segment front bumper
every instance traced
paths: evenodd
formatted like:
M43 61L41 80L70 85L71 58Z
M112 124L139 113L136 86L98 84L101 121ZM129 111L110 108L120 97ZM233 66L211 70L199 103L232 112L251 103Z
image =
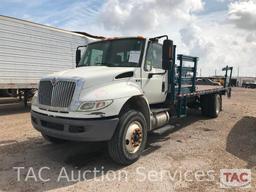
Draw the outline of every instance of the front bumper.
M50 116L35 112L36 111L31 111L31 120L34 128L41 132L43 134L54 137L67 140L78 141L107 141L111 139L114 133L118 123L119 119L116 117L109 118L89 119L78 119L72 118L56 117Z

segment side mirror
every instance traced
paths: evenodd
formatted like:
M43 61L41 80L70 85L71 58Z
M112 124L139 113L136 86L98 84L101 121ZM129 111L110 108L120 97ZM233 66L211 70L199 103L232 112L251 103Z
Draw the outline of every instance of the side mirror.
M82 50L78 49L76 51L76 65L77 67L81 59L81 51Z
M166 41L165 39L163 43L162 54L162 67L164 70L168 70L169 68L169 66L171 62L173 59L173 41L168 39L166 39Z

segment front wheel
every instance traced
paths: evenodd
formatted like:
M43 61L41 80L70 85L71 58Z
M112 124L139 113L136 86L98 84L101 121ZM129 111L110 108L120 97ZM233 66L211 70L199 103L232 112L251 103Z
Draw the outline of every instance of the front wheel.
M112 138L108 143L108 151L111 158L116 162L123 165L128 165L133 163L138 160L145 147L147 138L147 124L144 115L140 112L133 110L131 110L126 113L123 114L120 118L119 123L114 134Z

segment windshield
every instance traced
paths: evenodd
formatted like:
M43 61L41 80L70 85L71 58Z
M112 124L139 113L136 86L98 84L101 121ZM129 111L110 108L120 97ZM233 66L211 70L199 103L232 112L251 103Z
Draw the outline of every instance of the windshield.
M140 63L141 59L145 41L144 39L131 38L127 39L121 39L107 40L93 43L89 44L78 66L78 67L87 66L97 66L120 67L139 67L141 62Z

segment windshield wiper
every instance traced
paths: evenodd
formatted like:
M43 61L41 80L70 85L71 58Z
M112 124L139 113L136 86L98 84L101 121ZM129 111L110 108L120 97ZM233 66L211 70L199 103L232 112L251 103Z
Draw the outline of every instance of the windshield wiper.
M111 65L113 64L110 63L96 63L93 65L79 65L76 67L82 67L95 66L102 66L113 67Z
M110 67L113 65L111 63L107 63L103 62L101 63L95 63L98 67L98 65Z

